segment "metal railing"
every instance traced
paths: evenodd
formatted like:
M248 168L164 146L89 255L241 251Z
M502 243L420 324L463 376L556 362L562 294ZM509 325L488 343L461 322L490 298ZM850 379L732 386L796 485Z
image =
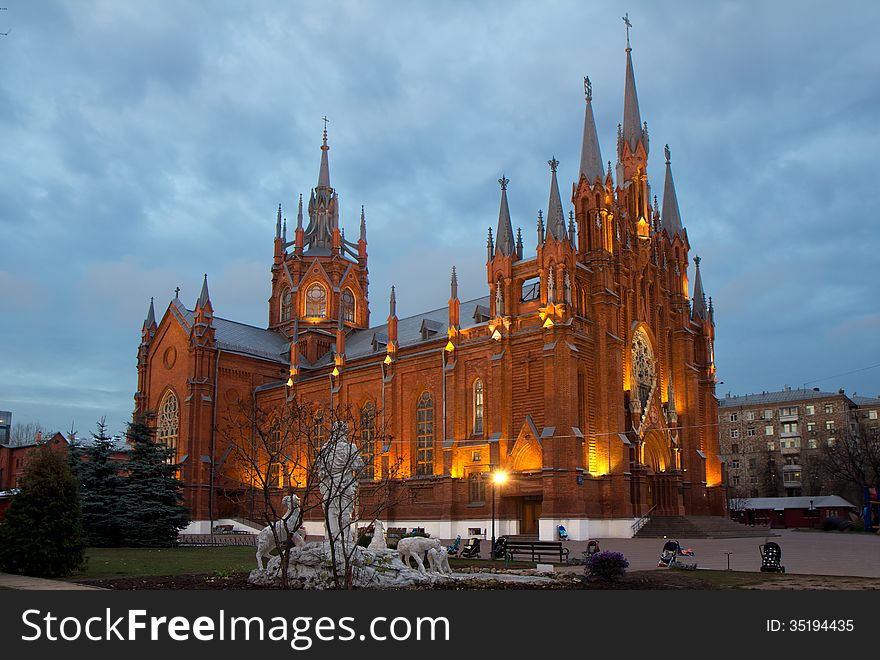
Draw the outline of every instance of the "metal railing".
M658 507L655 505L650 508L643 516L638 519L632 524L633 536L634 536L648 523L650 519L650 514Z

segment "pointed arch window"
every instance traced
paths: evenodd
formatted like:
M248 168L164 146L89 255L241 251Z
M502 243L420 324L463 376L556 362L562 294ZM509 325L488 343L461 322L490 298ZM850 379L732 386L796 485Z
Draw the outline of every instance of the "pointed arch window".
M158 441L174 451L173 458L175 462L178 454L179 428L179 403L175 394L169 390L164 396L160 404L157 431L157 437Z
M314 416L313 433L314 444L318 449L323 444L325 436L324 414L322 409L317 409Z
M361 438L360 449L360 454L365 466L361 474L363 478L369 479L373 479L375 474L375 422L376 414L375 407L371 401L363 406L361 413L361 427L360 434Z
M355 297L350 289L346 288L343 292L342 297L342 307L343 321L353 323L355 322Z
M314 283L306 290L305 316L311 318L325 318L327 307L327 291L320 283Z
M280 318L281 322L289 321L292 316L292 293L289 288L285 287L280 298Z
M416 475L432 475L434 471L434 404L432 395L428 392L424 392L419 398L417 406L417 430L416 453Z
M482 435L484 431L484 387L481 378L476 378L473 384L473 435Z

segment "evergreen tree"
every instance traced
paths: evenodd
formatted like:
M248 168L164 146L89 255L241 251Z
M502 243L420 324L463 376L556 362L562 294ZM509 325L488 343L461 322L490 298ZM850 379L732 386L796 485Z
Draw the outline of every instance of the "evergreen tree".
M179 531L190 522L190 511L182 504L181 481L176 477L181 465L173 463L175 451L154 440L154 431L150 424L151 416L138 416L128 426L127 437L132 449L122 489L120 522L123 541L128 546L144 546L165 547L174 545Z
M124 480L120 475L120 466L111 460L114 443L112 438L107 434L105 417L97 423L97 431L92 434L93 442L85 446L78 443L72 443L69 456L71 467L80 485L80 490L84 530L89 545L99 547L117 547L122 544L121 535L121 524L122 504L120 500Z
M45 444L36 448L30 455L21 480L21 492L13 499L0 528L0 571L46 577L68 576L83 565L85 545L78 486L66 459L57 451Z

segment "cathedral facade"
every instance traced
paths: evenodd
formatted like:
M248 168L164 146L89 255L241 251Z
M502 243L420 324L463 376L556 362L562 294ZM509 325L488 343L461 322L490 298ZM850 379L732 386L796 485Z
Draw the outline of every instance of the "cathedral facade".
M389 442L362 447L378 480L391 464L401 467L394 477L410 496L386 511L387 526L423 527L434 536L451 538L487 531L495 502L498 534L530 534L553 540L561 524L573 539L632 535L644 515L725 514L715 392L713 306L705 299L697 256L692 291L687 277L691 248L680 215L667 146L662 204L652 193L647 170L649 143L647 124L641 120L630 48L627 44L623 120L617 129L617 167L603 165L587 78L580 167L566 215L557 179L557 160L549 160L549 199L536 221L536 253L526 256L521 228L514 232L508 205L508 180L501 176L498 228L487 237L486 296L461 302L454 268L447 307L403 318L397 316L394 288L382 298L383 323L371 324L366 224L362 209L357 241L349 241L339 223L339 198L330 181L329 147L325 128L317 183L305 205L301 195L291 241L279 206L276 222L267 327L259 328L215 316L206 281L192 310L175 297L158 324L151 301L138 354L137 412L156 411L158 438L177 447L187 501L198 521L243 515L225 507L216 494L218 475L227 452L217 431L218 422L240 400L278 406L292 393L324 405L382 410ZM487 477L500 470L510 477L495 487Z

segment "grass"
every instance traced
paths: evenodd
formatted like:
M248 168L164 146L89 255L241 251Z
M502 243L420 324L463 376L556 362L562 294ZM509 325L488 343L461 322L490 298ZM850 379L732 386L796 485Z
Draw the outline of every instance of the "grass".
M71 576L71 580L121 577L224 573L248 571L255 568L255 548L244 546L227 546L221 547L141 548L89 548L86 553L88 561L85 569Z
M71 580L113 578L122 577L163 576L191 574L227 574L249 571L255 567L255 548L243 546L222 546L218 547L143 548L88 548L87 553L87 563L85 569L71 576ZM451 567L458 570L465 568L480 569L526 569L535 567L534 563L518 561L511 562L506 566L504 560L466 559L449 558Z

